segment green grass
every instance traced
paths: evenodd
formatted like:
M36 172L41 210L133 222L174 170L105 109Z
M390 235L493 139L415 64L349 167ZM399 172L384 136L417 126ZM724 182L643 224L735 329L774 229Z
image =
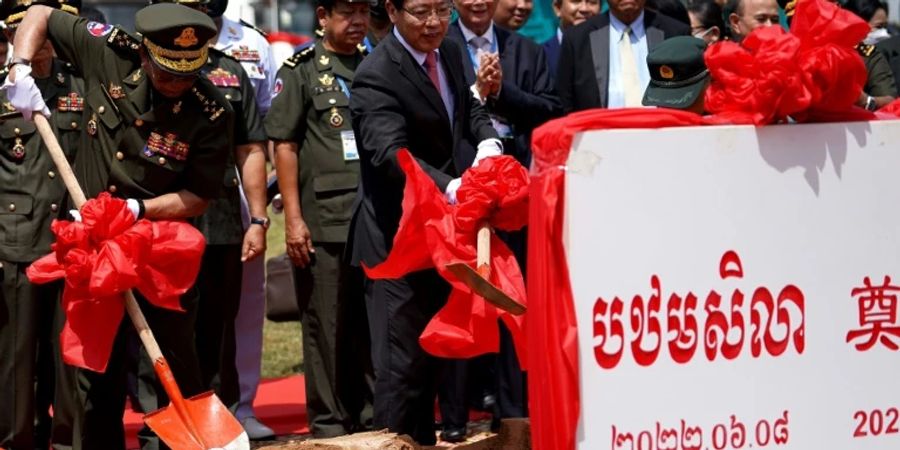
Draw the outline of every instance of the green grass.
M302 372L302 347L301 328L299 322L287 322L277 323L266 320L264 327L262 370L262 377L280 377ZM284 214L275 214L270 208L269 213L271 224L267 234L267 259L284 253Z

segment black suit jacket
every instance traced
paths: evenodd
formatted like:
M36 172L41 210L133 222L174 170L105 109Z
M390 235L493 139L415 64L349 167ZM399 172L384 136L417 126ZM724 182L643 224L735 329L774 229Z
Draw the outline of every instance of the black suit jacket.
M561 106L554 90L544 53L540 46L516 33L499 27L495 23L494 27L503 78L502 85L498 98L486 101L487 110L505 119L512 126L515 139L515 148L504 147L504 152L515 157L527 167L530 163L530 138L532 129L561 114ZM462 52L465 78L468 87L475 83L475 73L468 47L458 20L450 25L446 39L455 42ZM466 150L466 161L470 165L476 155L473 147Z
M608 12L593 17L584 22L565 31L560 51L559 65L556 80L558 93L564 109L566 113L598 107L607 107L608 101L609 61L609 33L610 21ZM648 47L650 51L662 41L671 37L690 34L690 26L671 18L645 9L644 18Z
M555 32L552 37L543 43L542 46L546 56L551 76L555 83L556 74L558 70L558 66L561 44Z
M392 32L364 60L357 69L351 91L350 106L353 128L360 157L360 185L350 231L348 253L353 264L363 263L372 266L386 259L399 223L405 178L397 163L397 153L400 148L407 148L441 191L468 166L461 163L460 150L464 142L476 142L497 136L485 111L471 95L461 69L463 57L457 45L445 40L439 47L441 63L454 99L454 119L452 127L440 96L423 69Z

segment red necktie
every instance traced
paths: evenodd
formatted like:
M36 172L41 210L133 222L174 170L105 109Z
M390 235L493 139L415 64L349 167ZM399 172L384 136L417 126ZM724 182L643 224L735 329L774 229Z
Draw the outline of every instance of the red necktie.
M436 51L430 51L426 56L424 64L429 77L434 86L440 95L441 93L441 87L438 73L436 57Z

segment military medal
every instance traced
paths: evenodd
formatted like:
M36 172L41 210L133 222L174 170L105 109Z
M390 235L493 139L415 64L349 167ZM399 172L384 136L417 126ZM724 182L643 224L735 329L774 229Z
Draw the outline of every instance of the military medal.
M218 68L206 74L208 79L217 87L240 87L240 81L239 76L221 68Z
M94 136L97 134L98 128L96 114L92 114L91 118L87 123L87 131L90 136Z
M324 74L318 78L318 80L322 85L327 86L331 86L333 83L335 78L331 75L327 73Z
M123 89L121 86L111 83L108 92L112 99L116 100L126 97Z
M64 112L79 112L84 110L84 99L74 92L67 95L58 97L57 102L57 110Z
M330 115L329 122L332 126L336 128L341 127L344 121L343 117L341 116L336 107L332 107L330 111Z
M15 137L15 144L13 148L13 155L16 159L21 160L25 157L25 148L22 141L21 137Z

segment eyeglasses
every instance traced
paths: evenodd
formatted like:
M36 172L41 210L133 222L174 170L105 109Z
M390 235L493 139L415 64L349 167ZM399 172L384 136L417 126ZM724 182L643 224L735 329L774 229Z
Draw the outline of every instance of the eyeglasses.
M448 3L445 3L437 7L429 9L425 7L417 8L411 10L404 8L400 8L405 12L412 16L420 22L426 22L433 14L439 21L447 21L451 16L454 9L452 5Z

